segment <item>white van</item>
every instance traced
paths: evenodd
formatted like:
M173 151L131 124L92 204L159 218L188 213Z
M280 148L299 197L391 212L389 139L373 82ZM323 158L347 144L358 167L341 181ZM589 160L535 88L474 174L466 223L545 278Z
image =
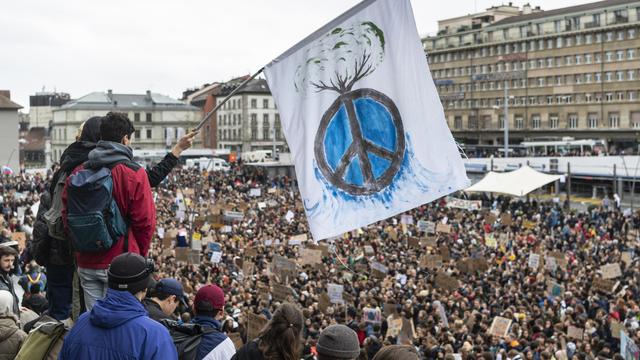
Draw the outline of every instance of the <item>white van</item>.
M192 159L187 159L185 163L187 168L198 167L201 171L205 170L210 171L223 171L225 172L230 170L230 166L224 159L214 158L209 158L204 157L200 158Z
M241 154L243 161L251 163L258 162L265 162L273 160L272 155L272 151L270 150L254 150L256 151L245 152Z

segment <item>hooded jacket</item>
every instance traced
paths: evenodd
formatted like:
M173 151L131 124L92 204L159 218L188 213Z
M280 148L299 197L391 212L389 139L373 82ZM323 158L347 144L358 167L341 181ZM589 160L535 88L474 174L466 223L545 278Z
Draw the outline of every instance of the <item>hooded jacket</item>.
M10 360L14 359L21 347L27 335L18 327L15 317L10 316L0 318L0 360Z
M112 360L125 359L177 359L176 349L167 329L159 323L149 318L146 311L140 301L129 292L108 289L106 297L97 301L91 311L82 315L66 337L61 351L59 355L59 360L72 359Z
M77 267L93 269L106 269L114 257L127 251L146 256L150 246L156 223L156 213L150 185L146 171L133 161L133 152L129 147L119 143L104 141L100 141L88 156L88 161L74 170L74 174L86 167L96 169L103 167L110 167L113 181L113 197L121 213L128 223L129 227L128 236L128 248L124 250L124 236L120 237L109 250L103 252L87 253L76 253ZM63 205L63 219L66 219L67 187L65 186L62 197ZM67 186L71 178L70 176L67 180Z
M193 323L198 324L204 327L211 328L219 331L208 333L202 336L196 359L201 360L229 360L235 355L235 346L231 340L221 331L221 324L216 320L210 317L202 316L196 316L193 321Z
M82 135L82 141L74 142L65 150L60 159L61 167L54 173L49 190L43 194L34 226L33 240L29 244L29 251L40 265L46 266L50 262L56 265L69 265L73 263L73 258L69 242L52 240L48 235L48 227L44 220L43 216L49 209L51 205L51 196L60 176L64 173L70 173L80 165L87 161L89 153L96 148L96 143L99 136L99 125L97 129L98 135L94 134L85 124ZM178 163L178 159L170 151L163 159L163 160L146 173L151 187L155 187L160 184Z

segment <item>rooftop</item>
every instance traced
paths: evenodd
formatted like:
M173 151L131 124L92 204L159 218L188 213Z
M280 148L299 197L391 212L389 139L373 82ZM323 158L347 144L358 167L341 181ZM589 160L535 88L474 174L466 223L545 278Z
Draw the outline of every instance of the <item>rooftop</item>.
M60 107L61 110L72 109L120 109L124 110L147 109L156 109L160 108L165 109L198 110L198 108L187 104L181 101L162 94L154 93L149 91L145 94L117 94L109 90L106 92L93 92L75 100L71 101Z
M491 24L492 27L528 21L550 17L557 16L581 13L601 8L633 3L637 3L637 0L605 0L596 2L556 9L509 17Z
M258 78L252 80L245 86L241 89L235 94L271 94L266 80ZM224 84L219 94L220 96L225 96L232 92L236 88L240 85L243 80L242 81L238 80L229 82Z
M8 97L1 94L0 95L0 109L5 110L9 110L13 109L17 110L23 108L22 106L12 101Z

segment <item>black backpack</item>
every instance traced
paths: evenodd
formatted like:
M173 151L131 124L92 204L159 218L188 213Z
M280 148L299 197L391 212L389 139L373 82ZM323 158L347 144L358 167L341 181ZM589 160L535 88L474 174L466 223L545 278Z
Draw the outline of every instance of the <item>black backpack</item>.
M166 319L159 321L168 329L176 348L179 360L195 360L197 357L199 346L204 335L216 332L217 330L207 327L203 327L198 324L182 324L174 320Z

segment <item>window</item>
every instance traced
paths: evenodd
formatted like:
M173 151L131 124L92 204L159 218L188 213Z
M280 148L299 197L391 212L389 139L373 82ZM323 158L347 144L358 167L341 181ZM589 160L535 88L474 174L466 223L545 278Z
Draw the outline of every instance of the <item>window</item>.
M146 132L146 138L148 139L152 139L152 129L147 129Z
M263 108L268 109L269 107L269 99L263 99Z
M592 54L585 54L584 59L585 57L585 63L587 64L591 64L592 62Z
M544 80L544 78L540 77L538 78L537 79L537 84L540 88L541 87L545 85Z
M565 65L572 65L572 61L573 57L571 56L565 56Z
M276 140L281 140L282 136L281 129L281 125L280 118L279 114L275 114L275 124L274 122L275 136Z
M135 139L140 139L140 130L135 130L135 136L134 134Z
M591 83L592 81L592 75L591 73L587 73L586 75L585 73L585 82L587 83Z
M559 124L558 116L556 114L552 114L549 118L549 127L552 129L557 129Z
M504 119L504 115L499 115L498 119L498 123L499 129L504 129L504 124L505 126Z
M617 92L616 95L618 101L624 101L625 99L625 93L623 92Z
M533 129L539 129L541 125L540 115L532 115L531 125Z
M265 114L263 115L267 115L265 119L263 119L263 140L269 140L271 139L270 132L270 124L268 118L268 114Z
M524 122L522 116L515 116L515 128L518 129L523 129L524 127Z
M611 62L613 59L613 53L612 51L609 51L605 52L605 58L606 62Z
M461 129L462 127L462 117L460 116L455 116L454 119L454 129Z
M588 103L592 102L592 94L588 93L586 93L585 96L585 102Z
M251 114L251 139L253 140L257 140L258 130L257 118L257 114ZM254 101L253 99L252 102Z
M257 107L257 99L251 99L250 104L251 102L251 107L252 109L256 109Z
M607 93L605 93L605 101L608 102L609 102L613 101L613 93L609 92Z
M616 71L616 80L619 81L623 81L624 79L624 72L622 71Z
M636 34L636 30L633 28L629 28L631 29L628 29L627 35L628 39L631 39L635 38Z
M631 112L630 116L631 118L631 126L635 129L640 129L640 112Z
M614 39L614 33L611 31L610 31L606 33L606 40L609 41L613 41Z
M554 23L554 31L557 33L561 32L561 20L555 20Z
M139 122L140 120L140 113L134 113L134 120L135 122Z
M630 90L632 91L628 91L627 96L628 94L628 100L631 101L635 101L636 97L636 91L634 90Z
M152 122L152 113L146 113L146 122Z
M588 116L587 121L588 119L588 127L592 129L594 129L598 127L598 117L596 113L589 113Z
M577 114L569 114L568 119L568 128L573 129L579 128L578 127L578 118Z
M595 82L597 83L601 82L601 75L603 75L599 72L597 73L595 73Z
M553 58L546 58L546 61L547 67L552 67L553 65Z
M622 50L617 50L616 53L616 59L617 61L621 61L624 60L624 51Z
M618 112L610 112L609 115L609 127L614 129L619 127L620 118Z
M593 38L592 34L586 34L585 37L585 43L588 44L592 44L593 40Z
M547 96L546 98L547 104L553 104L553 96Z
M592 22L593 26L600 26L600 14L593 14L592 17Z

